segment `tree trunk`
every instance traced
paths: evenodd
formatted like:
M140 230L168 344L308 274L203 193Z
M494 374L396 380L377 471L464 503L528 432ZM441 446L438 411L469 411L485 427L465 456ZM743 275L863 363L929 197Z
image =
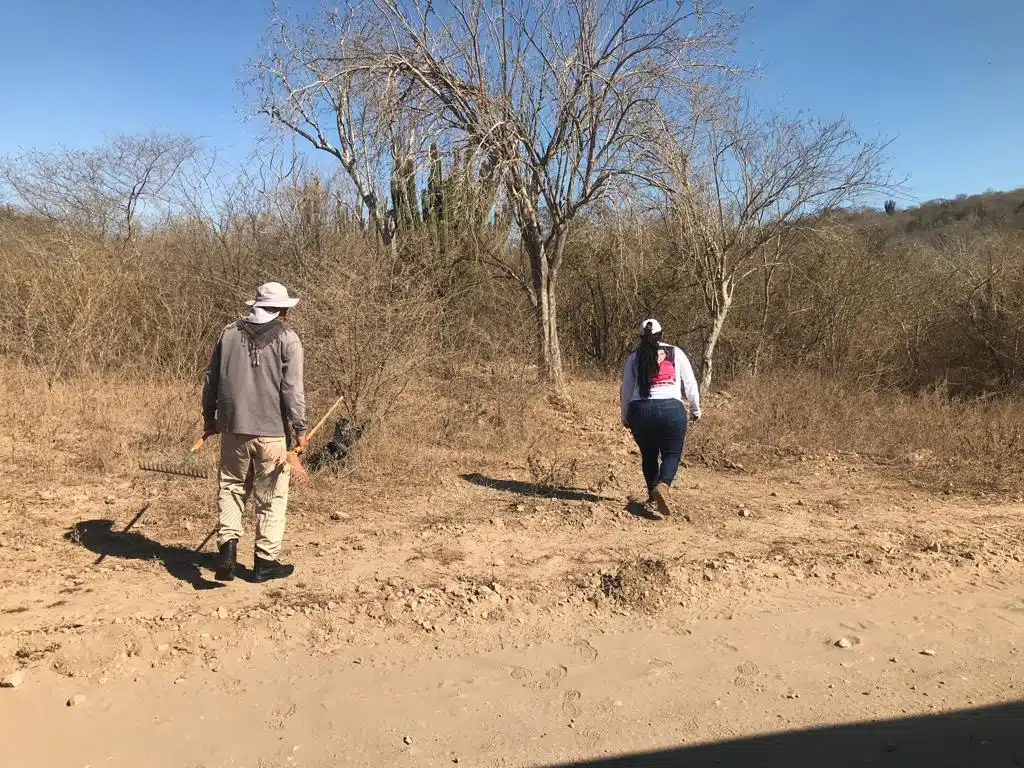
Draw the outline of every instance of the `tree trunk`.
M536 327L538 343L538 360L543 376L556 392L564 393L565 385L558 330L556 289L558 270L549 265L546 249L538 236L524 236L524 243L530 260L532 279L532 298L535 311Z
M556 288L558 271L552 268L548 272L547 288L548 292L547 355L549 362L546 372L546 376L556 391L563 393L565 389L565 385L558 327L558 309Z
M702 393L709 392L712 383L714 354L732 302L732 290L727 286L720 286L717 292L715 306L709 318L711 326L703 344L701 363L701 374L700 389Z
M775 270L774 266L770 267L766 265L762 289L762 309L759 336L754 355L752 372L755 377L759 375L765 346L769 315L771 295L771 285Z

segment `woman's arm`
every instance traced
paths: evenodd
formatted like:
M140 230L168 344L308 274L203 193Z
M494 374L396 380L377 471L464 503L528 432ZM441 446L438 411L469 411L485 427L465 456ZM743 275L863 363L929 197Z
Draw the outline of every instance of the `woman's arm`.
M693 371L691 364L686 355L677 346L676 350L679 363L679 372L685 395L686 400L688 401L691 418L699 418L701 414L699 390Z

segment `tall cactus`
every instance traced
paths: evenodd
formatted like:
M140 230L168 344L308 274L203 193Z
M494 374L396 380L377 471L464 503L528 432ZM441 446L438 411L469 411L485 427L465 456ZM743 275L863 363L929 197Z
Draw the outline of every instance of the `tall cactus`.
M450 164L446 171L443 155L436 142L432 141L429 146L426 184L424 188L417 188L414 162L410 156L396 159L391 180L392 219L397 237L419 230L427 232L435 244L438 255L448 255L452 248L474 248L478 238L468 236L473 232L479 233L490 225L488 220L495 203L500 185L500 174L495 171L495 163L488 157L480 158L479 149L474 147L452 152Z
M427 187L424 193L424 220L430 223L434 231L439 251L443 253L445 249L447 240L445 212L445 204L443 164L440 152L436 143L432 141L429 150L429 167Z

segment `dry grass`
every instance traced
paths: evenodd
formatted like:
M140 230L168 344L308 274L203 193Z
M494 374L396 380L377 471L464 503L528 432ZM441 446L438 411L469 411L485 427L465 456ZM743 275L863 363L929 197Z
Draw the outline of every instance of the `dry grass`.
M773 375L737 380L727 395L713 398L706 409L709 418L688 439L687 454L714 467L742 460L751 466L766 466L781 459L827 454L845 454L847 458L866 458L887 466L907 478L942 490L973 491L1017 495L1024 486L1024 402L1013 399L957 401L941 390L914 396L891 392L855 391L838 382L811 375L793 376Z
M706 419L688 436L687 459L717 466L741 462L750 470L767 469L802 457L838 454L879 464L905 478L941 490L989 492L1012 497L1024 489L1024 404L1012 401L955 402L939 393L916 397L870 392L852 393L821 379L768 377L738 382L729 395L709 399ZM388 426L373 433L361 446L357 462L338 473L325 473L302 491L305 508L329 514L338 497L397 500L444 483L466 472L485 472L538 485L570 486L598 476L606 439L618 431L611 423L607 432L572 431L577 417L560 413L539 396L537 380L494 373L450 380L418 378L395 408ZM46 370L7 365L0 368L0 383L7 395L0 403L0 414L9 430L0 440L0 452L16 470L13 482L40 488L136 478L138 460L181 455L200 430L198 386L92 377L50 383ZM590 420L613 419L614 382L579 382L573 396L591 412ZM186 497L199 511L211 502L207 485L182 481ZM330 393L310 392L310 409L314 416L325 408ZM213 442L199 459L211 469L217 457Z
M93 375L51 382L47 370L8 363L0 366L0 386L8 395L0 401L0 416L8 426L7 434L0 437L0 456L6 456L24 482L38 488L137 476L139 460L180 458L201 430L199 385L176 382L126 381L117 377ZM536 383L525 381L514 387L505 377L489 375L454 383L429 378L414 379L384 424L360 440L357 460L340 471L326 471L303 492L313 501L328 501L340 492L359 488L370 494L400 494L436 483L440 470L459 470L521 458L526 444L533 444L544 415L542 406L533 406ZM333 392L312 391L306 397L312 420L328 406ZM217 442L211 441L196 460L210 469L216 462ZM209 489L203 484L184 481L183 489L195 488L196 503ZM331 433L330 424L315 438L314 443L326 441Z

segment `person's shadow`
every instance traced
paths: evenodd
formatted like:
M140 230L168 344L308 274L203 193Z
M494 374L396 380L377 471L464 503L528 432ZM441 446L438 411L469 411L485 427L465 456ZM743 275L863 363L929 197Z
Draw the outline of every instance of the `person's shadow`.
M514 480L493 478L477 473L468 473L461 475L463 480L474 485L524 496L550 498L566 501L587 502L597 503L614 501L615 499L590 492L582 489L565 487L542 483L533 483Z
M215 589L226 585L204 577L202 569L214 570L214 553L199 552L190 548L174 545L164 545L134 531L120 532L113 530L114 521L107 519L95 519L77 522L64 536L65 540L78 544L99 555L97 563L106 557L116 557L121 559L159 561L172 576L192 585L196 590ZM236 576L247 581L253 580L251 572L240 566L236 568Z
M663 518L654 514L645 504L638 500L632 498L627 502L626 511L633 516L647 520L654 521L659 521Z

